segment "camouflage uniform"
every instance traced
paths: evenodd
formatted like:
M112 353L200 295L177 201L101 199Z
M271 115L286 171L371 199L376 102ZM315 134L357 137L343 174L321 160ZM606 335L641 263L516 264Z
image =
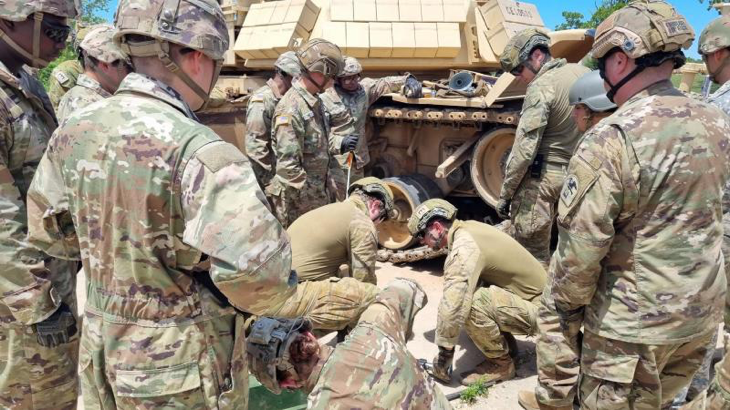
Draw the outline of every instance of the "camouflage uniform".
M84 71L80 62L74 59L65 61L56 66L52 71L49 78L48 89L48 95L55 111L57 110L62 97L72 88L76 85L78 77Z
M53 348L46 348L37 343L36 334L31 325L49 317L61 301L75 308L75 267L71 264L51 259L27 243L27 229L26 194L52 132L57 126L51 107L43 102L38 93L44 93L42 86L26 71L17 79L0 61L0 134L2 143L0 172L3 176L3 194L0 201L3 210L2 259L3 272L2 301L0 305L0 347L5 353L0 363L4 369L0 382L0 406L7 408L52 408L75 409L77 392L76 366L78 351L78 336L74 336L69 343Z
M276 106L282 97L279 93L278 88L272 79L269 79L266 84L254 92L248 102L246 114L246 127L245 146L246 152L260 185L264 189L268 188L275 171L275 157L271 145L271 129L272 120Z
M78 75L75 86L72 88L62 97L57 109L58 122L62 122L70 113L93 103L109 97L112 95L102 87L100 83L84 73ZM111 64L120 61L128 62L127 56L113 43L112 38L115 31L113 27L105 24L101 24L91 28L79 47L85 55L92 57L101 62ZM87 70L91 69L87 66Z
M97 81L82 73L79 76L75 86L62 97L58 107L57 113L60 123L71 113L87 106L95 102L111 97L111 94L104 89Z
M412 326L416 314L426 303L426 297L421 289L414 290L413 285L404 280L397 280L387 286L378 296L375 302L364 312L357 325L344 342L338 344L334 349L322 345L321 359L302 389L309 392L307 409L340 410L359 408L366 409L451 409L450 405L441 392L432 382L407 348L406 343L412 333Z
M73 335L68 342L54 347L45 347L39 344L35 325L50 317L63 301L75 313L75 264L50 258L28 243L27 193L37 167L53 131L58 126L49 99L41 84L25 68L13 74L4 63L0 61L0 183L2 190L0 205L3 226L0 243L1 264L3 271L0 289L0 369L0 407L18 409L75 409L78 395L77 382L78 334ZM11 21L23 21L34 13L52 13L62 17L74 17L76 13L73 2L69 0L24 1L11 0L0 3L0 19Z
M728 16L723 16L711 22L701 35L698 47L699 54L708 54L730 46L730 31L728 27ZM723 361L716 366L715 379L713 386L714 393L708 400L711 409L730 409L730 362L727 358L727 349ZM722 202L723 210L723 236L722 249L725 260L725 274L730 275L730 180L725 186ZM707 388L710 374L709 368L716 344L712 344L713 349L709 349L709 353L703 362L702 366L695 376L689 388L690 392L696 397L698 393ZM708 97L707 102L723 110L726 114L730 115L730 81L725 83L714 93ZM725 321L725 333L730 329L730 292L726 297L726 305L724 317Z
M515 140L505 173L505 178L499 199L511 201L510 213L516 239L547 268L549 262L551 235L558 197L565 175L565 170L580 136L572 117L568 97L571 85L590 69L578 64L567 64L564 59L555 59L544 64L528 87L523 106ZM539 178L531 177L533 163L538 156L542 158L544 163L541 170L535 170L540 174Z
M355 159L351 171L351 180L356 180L364 177L364 168L370 161L366 131L367 116L370 106L385 94L399 91L404 85L407 76L392 76L377 79L365 78L360 83L360 88L354 92L349 92L336 85L323 94L322 99L328 112L337 111L340 104L346 108L353 122L354 132L359 136L357 148L354 152ZM339 154L336 158L341 167L347 172L347 154Z
M555 279L552 289L554 300L566 323L585 328L581 360L581 402L588 408L603 408L620 403L657 408L668 405L700 366L706 348L721 318L726 281L721 260L721 194L728 175L729 148L725 142L728 119L714 107L685 97L667 81L661 81L638 93L585 135L571 163L559 205L559 243L549 269Z
M291 225L288 230L292 243L293 255L292 266L297 272L300 281L316 281L339 276L340 265L349 265L349 275L356 279L367 283L376 284L375 265L378 241L376 227L368 215L367 205L359 198L352 197L342 202L330 204L306 213Z
M444 266L444 287L438 313L435 342L439 347L452 348L456 345L461 329L465 326L468 335L487 358L497 358L505 356L509 351L503 332L521 335L535 334L537 303L545 285L546 275L539 262L512 238L492 226L477 222L454 220L448 234L449 253Z
M330 190L327 181L331 158L328 149L328 140L321 101L317 96L310 93L297 81L276 106L273 122L272 145L276 158L276 173L272 181L270 191L279 221L286 227L304 213L330 203Z
M243 318L218 294L222 293L234 307L256 314L281 306L296 290L296 276L290 273L291 253L288 238L268 208L246 156L197 121L189 106L174 89L151 77L133 73L125 78L114 96L71 114L54 134L29 192L30 235L33 242L49 253L82 261L87 280L87 302L80 352L80 372L85 408L247 408L248 393ZM170 11L167 0L121 1L116 16L117 38L132 57L139 52L139 43L128 43L128 34L137 32L142 22L156 41L144 43L143 51L175 40L220 62L229 42L223 14L216 2L208 0L181 1ZM168 30L156 31L160 16ZM187 74L169 71L180 78ZM209 269L200 265L206 259Z

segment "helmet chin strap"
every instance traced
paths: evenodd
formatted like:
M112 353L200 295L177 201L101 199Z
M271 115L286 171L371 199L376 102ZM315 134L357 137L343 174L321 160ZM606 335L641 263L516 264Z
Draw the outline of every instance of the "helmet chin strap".
M319 93L324 93L326 90L325 86L326 86L328 81L326 76L325 78L325 82L321 84L314 80L309 71L304 71L304 76L318 88Z
M613 103L615 103L614 99L617 92L627 83L637 75L644 71L646 67L644 66L637 66L634 70L621 80L614 85L604 76L604 81L610 86L610 90L606 94L607 98Z
M720 83L716 80L716 76L724 71L730 64L730 57L726 57L721 63L719 67L715 70L714 71L710 71L708 67L708 74L711 80L717 84L719 84Z
M16 52L22 56L27 60L31 62L31 66L35 68L42 68L48 66L50 62L40 58L41 25L43 18L43 12L34 12L34 19L33 50L32 54L27 51L19 45L6 33L2 30L0 30L0 39L3 41Z

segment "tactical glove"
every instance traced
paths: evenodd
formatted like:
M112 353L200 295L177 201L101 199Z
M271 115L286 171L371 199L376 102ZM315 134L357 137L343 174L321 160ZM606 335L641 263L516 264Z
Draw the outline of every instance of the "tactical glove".
M38 343L45 347L55 347L69 342L71 337L75 335L77 331L75 318L68 305L62 302L58 309L48 318L41 322L35 325Z
M584 306L573 310L567 310L561 309L560 305L556 303L556 310L558 315L560 327L566 338L571 339L577 337L583 322L584 312Z
M500 199L497 205L497 209L496 210L499 217L503 219L510 219L510 210L511 202L510 200Z
M344 154L348 152L352 152L356 150L357 144L359 139L357 135L347 135L343 140L341 144L341 153Z
M447 383L451 383L452 365L455 349L450 350L439 346L439 352L433 361L433 366L432 375L437 378Z
M403 95L409 98L418 98L422 97L422 87L421 83L417 80L415 76L409 74L405 82L403 89Z

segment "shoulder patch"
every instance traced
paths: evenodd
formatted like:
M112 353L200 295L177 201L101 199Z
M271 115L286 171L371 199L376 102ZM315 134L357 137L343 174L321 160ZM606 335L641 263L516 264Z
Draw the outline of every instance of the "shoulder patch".
M54 75L54 76L59 83L63 85L66 85L70 79L63 71L56 71Z
M264 102L264 99L262 95L258 94L252 96L250 102L254 103L255 102Z
M290 124L290 117L287 115L280 115L276 117L276 119L274 127L276 127Z
M215 143L210 146L205 146L200 149L196 156L207 169L214 173L231 164L244 162L247 161L246 157L238 149L227 143Z

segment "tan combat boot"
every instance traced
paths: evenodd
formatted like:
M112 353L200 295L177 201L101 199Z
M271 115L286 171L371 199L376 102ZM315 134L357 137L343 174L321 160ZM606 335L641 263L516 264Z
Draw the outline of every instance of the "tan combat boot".
M552 406L543 404L538 401L534 391L530 390L521 390L518 395L518 402L524 409L531 410L572 410L574 406Z
M515 377L515 369L513 359L508 355L506 355L501 357L487 360L476 367L474 371L470 373L462 373L461 376L462 377L461 384L465 386L475 383L481 380L485 383L494 383L509 380Z

